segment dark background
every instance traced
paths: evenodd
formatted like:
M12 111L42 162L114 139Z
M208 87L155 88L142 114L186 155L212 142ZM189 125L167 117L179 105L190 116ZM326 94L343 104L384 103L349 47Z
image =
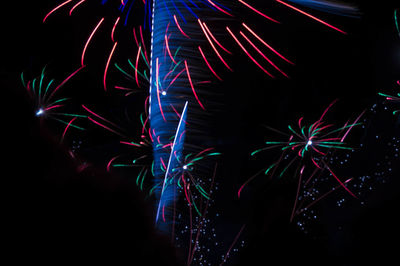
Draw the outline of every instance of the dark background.
M395 256L399 234L395 218L398 210L398 171L387 177L388 183L378 186L363 200L369 204L361 208L356 202L341 210L330 208L333 201L324 204L330 211L322 213L311 234L305 234L287 220L294 188L293 183L278 182L264 185L261 189L251 185L242 202L236 199L237 188L250 176L264 166L262 162L250 163L248 154L265 141L266 130L261 125L266 125L276 128L286 128L288 124L302 116L316 119L326 106L335 99L339 99L330 118L342 124L349 118L354 118L364 109L368 110L376 102L382 103L376 92L395 90L395 81L400 78L400 40L394 27L393 12L396 6L387 1L374 5L365 1L352 1L359 5L362 15L360 19L346 18L315 12L346 31L349 35L343 35L283 8L274 16L285 22L276 29L271 27L271 34L264 36L273 43L278 44L279 50L296 63L295 67L285 66L290 79L279 78L270 80L234 47L234 53L239 55L230 59L236 71L232 74L226 73L222 87L227 90L224 95L226 110L216 118L220 122L217 130L217 145L224 154L220 168L221 178L220 187L225 188L218 204L224 207L220 224L233 224L232 229L221 234L231 237L243 223L247 224L245 237L247 246L236 260L244 265L259 265L257 261L267 261L278 258L282 264L292 262L306 262L310 265L360 265L372 258L380 258L389 260ZM60 81L79 66L82 44L86 41L87 35L101 16L101 9L98 17L77 12L72 19L66 19L67 13L53 15L45 25L41 19L54 5L54 1L21 1L14 3L7 2L3 4L3 18L1 79L3 91L21 87L20 73L32 71L36 76L46 63ZM355 139L360 138L369 148L355 158L351 171L355 174L365 166L365 162L374 163L385 156L385 147L374 143L375 134L379 134L389 139L400 131L397 123L382 111L374 116L370 115L368 130L356 132ZM102 68L112 44L108 37L96 40L93 55L87 54L88 61L97 59L100 63L71 83L72 93L78 95L86 103L98 104L105 102L106 96L97 92L102 90L101 76ZM13 95L3 97L4 106L11 102L12 106L6 116L17 119L19 110L25 104ZM262 31L264 23L254 16L249 16L247 22L251 25L257 25L258 32ZM18 128L8 128L6 123L1 127L12 132ZM12 124L25 123L23 117ZM126 48L121 57L132 53ZM105 51L103 57L96 58L94 54L100 54ZM115 104L111 94L111 104Z

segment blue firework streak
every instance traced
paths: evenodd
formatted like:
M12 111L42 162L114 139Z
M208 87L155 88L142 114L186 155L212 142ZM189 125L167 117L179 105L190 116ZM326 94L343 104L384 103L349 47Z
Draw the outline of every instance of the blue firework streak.
M187 101L184 106L178 126L175 135L170 154L167 167L165 172L165 176L163 182L160 193L156 216L156 223L159 224L158 221L161 214L165 223L166 222L165 215L165 207L171 205L169 204L175 200L176 188L176 180L172 173L172 169L176 168L180 164L177 158L182 157L185 138L186 127L185 127L187 116ZM166 228L163 222L159 228Z
M193 56L193 38L200 39L200 33L190 28L196 27L198 16L194 9L199 10L194 6L190 7L183 1L153 1L153 13L150 76L150 124L157 134L157 140L163 143L169 141L174 135L176 140L178 131L187 127L186 122L188 120L189 130L192 123L193 116L197 116L204 107L198 96L194 87L199 80L199 74L201 70L191 66L199 65L200 61L198 57ZM169 164L177 164L175 149L182 153L184 144L182 138L179 142L175 143L171 153L157 146L153 146L154 150L155 170L154 174L156 184L163 180L167 184L171 170L177 167ZM170 209L171 199L177 199L175 186L167 186L167 190L163 188L158 194L160 198L157 209L157 222L161 210ZM166 173L164 172L162 165L169 161ZM191 33L191 37L185 36L183 28ZM165 217L165 212L161 212L164 214L162 221L168 221ZM158 222L160 228L166 224ZM190 112L184 111L188 105ZM196 2L191 1L198 6ZM183 118L185 122L181 123Z

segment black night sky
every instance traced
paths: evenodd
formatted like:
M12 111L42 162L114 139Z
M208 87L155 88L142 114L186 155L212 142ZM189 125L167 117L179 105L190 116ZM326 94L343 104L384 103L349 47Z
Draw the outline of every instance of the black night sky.
M245 22L257 26L258 31L269 30L268 40L279 45L279 50L295 62L295 66L283 65L290 78L270 79L261 71L235 46L230 47L236 56L230 58L234 73L223 72L224 81L218 84L219 109L209 122L213 139L208 142L223 154L218 163L218 188L208 217L218 234L214 241L223 243L223 248L212 246L207 253L212 265L218 265L240 229L245 225L243 232L224 265L277 265L331 265L344 266L367 265L373 259L380 259L383 266L397 257L400 233L397 221L400 182L399 167L400 114L393 115L391 111L400 109L399 104L388 103L378 92L394 95L400 88L396 83L400 78L400 39L395 27L393 13L398 6L387 1L371 2L358 0L350 2L358 6L361 13L360 18L341 17L313 10L315 14L346 30L346 36L291 11L274 14L283 24L271 28L257 16L248 15ZM41 262L45 264L74 263L81 258L89 264L109 259L112 264L129 259L132 265L181 265L181 259L186 263L186 250L172 247L168 239L156 233L151 221L151 207L141 192L123 175L110 176L104 169L106 154L116 151L114 138L86 133L69 141L69 145L83 144L78 148L82 159L93 166L79 174L74 171L75 163L68 155L69 147L61 146L34 115L34 111L21 83L20 74L38 76L46 64L48 74L60 81L79 67L82 45L99 18L108 14L101 8L74 14L70 18L66 12L55 15L43 25L42 18L58 1L41 1L6 1L2 6L2 44L1 86L5 120L2 124L6 160L3 164L2 187L4 210L3 219L7 221L3 228L8 253L15 262ZM288 124L296 124L300 116L309 117L309 121L317 120L326 107L335 99L339 100L326 116L328 120L340 124L353 120L364 111L363 126L356 127L349 136L354 152L339 153L333 163L338 175L354 178L354 187L360 194L356 200L339 189L314 206L312 213L289 222L297 185L295 178L269 179L262 175L246 187L241 198L237 198L237 190L246 180L268 164L278 151L253 158L249 154L269 140L271 132L266 126L286 131ZM93 65L68 83L69 96L78 107L82 102L110 116L117 114L120 105L130 104L115 92L103 93L102 72L112 44L108 35L109 29L105 27L86 57ZM121 48L116 58L132 57L135 53L132 36L120 31ZM143 101L135 101L129 110L136 111L143 108ZM109 80L120 78L114 68L109 73ZM346 164L340 164L347 153ZM141 264L140 259L148 260L146 264ZM204 265L194 261L191 265Z

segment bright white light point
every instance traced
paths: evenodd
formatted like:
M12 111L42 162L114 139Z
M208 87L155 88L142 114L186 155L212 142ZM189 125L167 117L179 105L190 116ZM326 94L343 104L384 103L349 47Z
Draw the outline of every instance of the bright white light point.
M307 142L307 145L310 145L308 146L312 145L312 141L310 140Z
M184 165L183 168L185 170L189 167L186 165Z
M43 114L44 112L45 111L41 108L36 112L36 116L39 116Z
M165 96L167 94L166 91L162 91L162 93L161 94Z

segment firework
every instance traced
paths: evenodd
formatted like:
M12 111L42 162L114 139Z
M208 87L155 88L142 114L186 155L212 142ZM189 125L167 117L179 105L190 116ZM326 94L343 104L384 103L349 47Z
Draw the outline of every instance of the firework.
M234 71L232 56L244 55L255 67L255 71L260 71L270 78L289 78L288 68L294 65L293 61L287 58L276 43L271 43L262 28L248 23L242 14L253 14L258 16L272 27L279 27L281 21L273 15L275 10L282 10L296 14L305 19L310 19L339 34L348 34L344 30L302 9L300 5L315 8L315 6L297 1L270 1L271 11L264 3L253 1L175 0L111 1L72 0L63 2L50 11L43 19L43 23L49 23L52 15L68 10L71 17L75 12L88 10L92 16L95 5L104 5L104 14L96 19L90 27L87 38L83 41L80 62L82 67L89 67L91 63L87 56L95 45L96 35L105 33L99 29L109 29L107 33L109 42L104 53L104 70L101 74L104 91L108 93L114 89L128 96L138 93L146 93L145 106L145 134L141 134L139 138L123 132L119 126L92 111L92 107L82 107L89 113L88 120L121 138L120 144L135 149L136 156L108 155L108 170L119 168L141 167L135 181L141 189L147 190L156 197L156 225L163 233L171 229L174 236L178 200L183 198L188 206L190 235L188 265L194 260L197 241L192 248L193 216L204 217L208 205L210 201L212 184L205 182L210 174L198 170L209 165L211 160L205 160L219 154L211 149L192 150L193 145L184 139L194 140L199 136L208 135L207 117L213 114L215 104L212 98L213 92L210 88L223 80L225 72ZM315 151L346 148L340 141L322 137L325 132L324 123L318 124L309 132L312 136L293 134L293 141L298 143L288 145L284 151L292 150L304 157L310 158L320 167L331 171L322 159L322 155ZM130 38L119 38L128 32L134 40L134 56L122 63L118 60L120 51L125 47L123 41ZM333 13L345 12L347 5L334 5L332 1L313 1L320 3L317 9ZM121 80L115 81L109 73L112 67L118 69L130 82L129 86L121 85ZM132 12L135 8L143 19L142 25L137 25ZM282 163L278 162L267 171L275 172ZM146 180L151 177L153 181L151 188L146 188ZM344 127L336 133L340 133L352 127ZM203 222L198 224L198 232L202 226ZM231 247L226 254L225 261L229 255Z
M297 202L301 189L306 190L310 189L310 181L320 177L325 170L337 181L338 186L321 197L324 198L335 190L340 187L346 190L352 196L356 198L356 195L345 185L352 180L350 179L343 181L335 174L328 162L334 152L340 150L353 150L353 148L347 146L344 141L352 129L356 126L361 125L358 122L364 112L356 118L353 123L346 122L344 126L335 128L334 124L329 124L323 119L336 100L327 107L318 120L309 125L305 125L302 116L297 122L296 127L288 125L289 134L271 128L271 129L288 137L286 141L270 141L266 142L266 147L258 149L251 153L252 157L263 151L276 148L280 148L282 152L279 159L250 178L241 186L238 192L239 198L242 191L245 186L262 172L266 175L275 176L282 178L292 166L297 165L296 175L298 175L298 185L291 220L292 220L297 210ZM310 174L307 180L304 180L305 169L313 169ZM316 199L310 206L311 206L321 199Z
M21 73L21 78L23 85L26 89L32 101L34 108L35 116L42 120L54 120L64 125L65 127L61 136L61 142L63 141L68 129L73 128L80 130L85 130L81 127L76 125L76 119L81 118L85 118L86 116L79 114L69 112L64 110L68 109L68 105L67 105L69 98L57 98L56 95L60 88L83 68L80 68L74 72L63 81L57 85L54 79L48 80L45 73L46 67L42 69L41 75L31 80L26 81L23 73Z

